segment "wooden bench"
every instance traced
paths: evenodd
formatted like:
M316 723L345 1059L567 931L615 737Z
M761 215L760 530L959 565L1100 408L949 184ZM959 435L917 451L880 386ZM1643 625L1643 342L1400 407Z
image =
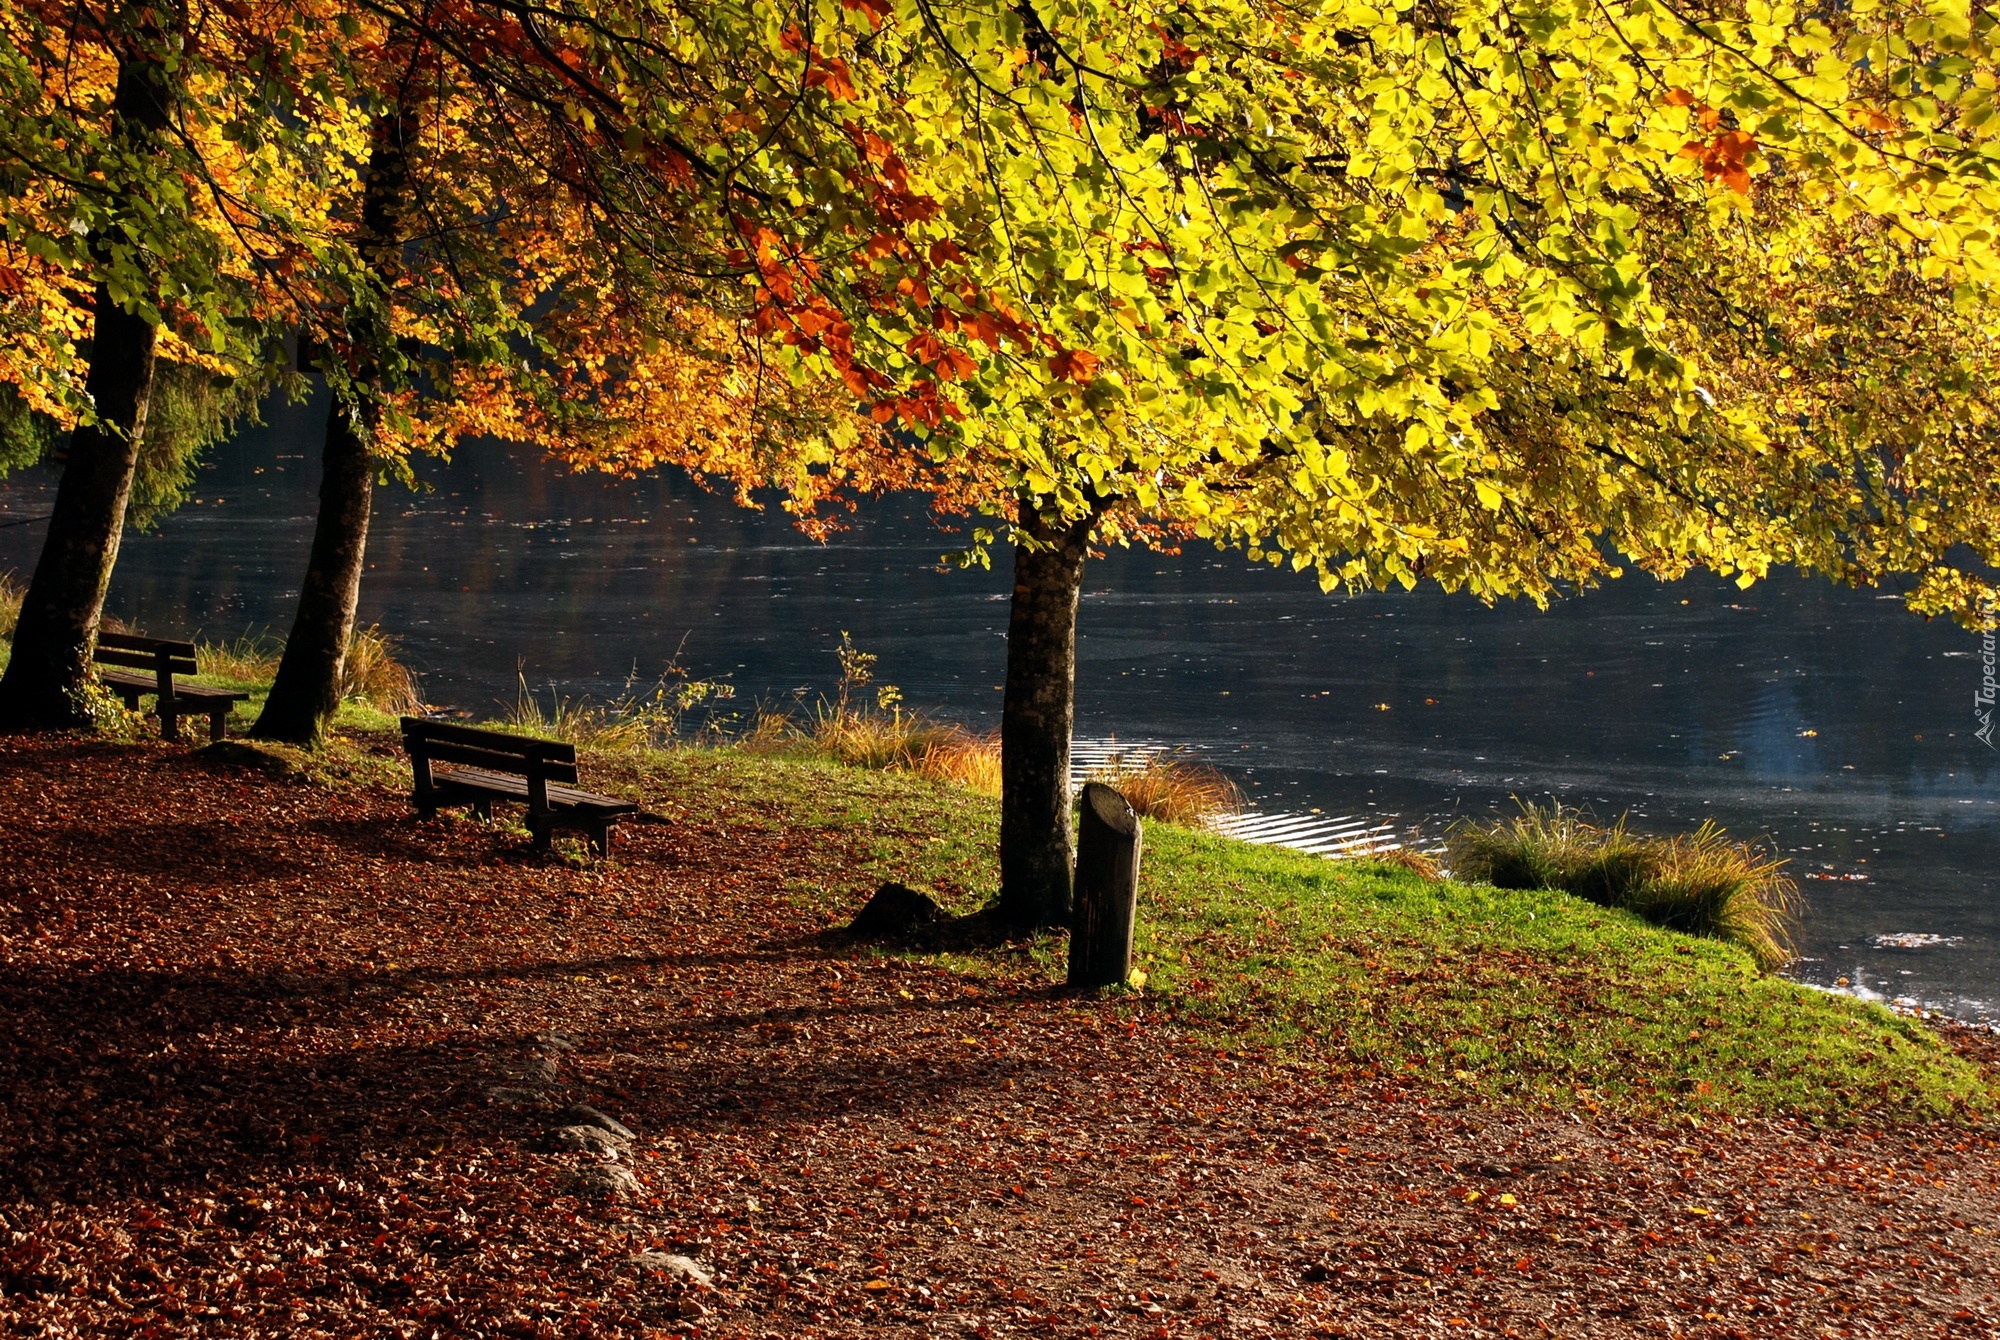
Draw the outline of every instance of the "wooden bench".
M621 816L637 813L639 805L578 790L575 748L571 745L404 716L401 721L404 744L413 769L413 804L426 819L446 805L469 805L481 818L490 818L494 800L526 803L526 820L537 850L549 850L553 830L559 827L583 831L601 856L609 853L611 830Z
M99 635L94 660L101 666L127 667L99 671L101 683L120 695L129 710L138 711L140 698L148 693L156 696L154 712L160 719L162 736L173 741L179 739L179 719L184 716L208 716L211 741L224 740L227 720L235 703L249 699L247 692L175 683L175 676L197 674L196 649L192 643L105 632Z

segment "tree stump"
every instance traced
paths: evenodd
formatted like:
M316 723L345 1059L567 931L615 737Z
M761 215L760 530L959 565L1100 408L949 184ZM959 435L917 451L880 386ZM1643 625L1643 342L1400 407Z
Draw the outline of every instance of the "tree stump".
M1123 797L1109 786L1088 782L1082 792L1069 952L1068 984L1076 988L1123 984L1130 975L1142 833L1141 821Z

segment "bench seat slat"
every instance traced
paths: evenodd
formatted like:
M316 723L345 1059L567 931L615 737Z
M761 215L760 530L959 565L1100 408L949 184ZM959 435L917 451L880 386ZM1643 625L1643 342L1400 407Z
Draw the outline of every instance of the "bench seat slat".
M425 740L420 743L412 742L411 752L420 752L432 760L492 771L525 771L530 759L507 751L455 743ZM574 763L550 760L537 764L544 776L555 782L574 782L579 779Z
M456 767L434 772L434 791L456 790L474 794L489 795L526 802L528 791L525 779L518 776L489 772L478 768ZM636 813L640 807L636 804L598 795L567 786L551 784L547 789L550 806L556 810L573 810L606 815Z
M251 695L247 692L207 686L175 683L173 687L172 701L177 704L228 704L248 700ZM137 689L145 693L155 693L158 687L155 676L129 674L116 671L100 672L100 680L107 684ZM189 711L187 715L201 715L200 711Z
M176 705L189 704L201 705L199 710L186 713L190 715L199 715L211 705L225 706L238 702L248 701L251 696L248 692L215 688L205 686L176 684L174 688L173 701Z

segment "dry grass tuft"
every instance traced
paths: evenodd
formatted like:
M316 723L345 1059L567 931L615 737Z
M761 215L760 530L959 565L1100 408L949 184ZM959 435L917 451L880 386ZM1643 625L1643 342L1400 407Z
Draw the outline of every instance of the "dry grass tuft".
M1628 910L1661 927L1741 944L1767 970L1793 959L1793 932L1801 903L1795 883L1782 873L1785 862L1756 844L1733 840L1713 821L1692 833L1662 839L1629 833L1622 819L1607 827L1596 824L1580 811L1525 805L1516 819L1488 824L1459 823L1447 837L1447 857L1455 876L1515 889L1556 888L1606 906Z
M1139 756L1113 755L1089 774L1089 779L1116 789L1141 817L1187 826L1199 826L1213 816L1239 812L1242 802L1240 790L1224 774L1209 765L1193 762L1176 750Z
M915 762L914 771L930 779L960 786L977 793L996 797L1001 794L1002 782L1000 739L997 732L981 734L961 730L948 739L931 745Z
M601 706L586 697L573 699L553 695L547 710L521 677L516 702L501 716L501 724L521 732L603 752L629 752L667 747L677 739L687 715L699 706L733 697L733 686L717 681L684 679L670 672L647 694L630 693Z
M0 574L0 640L11 641L18 619L21 606L26 594L26 587L10 572Z
M241 683L269 683L275 678L282 652L283 643L267 634L246 634L227 644L198 644L196 652L197 671L203 677Z
M934 749L951 744L962 732L961 728L935 720L920 713L902 711L870 712L821 706L807 732L816 749L844 763L864 768L916 770L920 759Z
M1437 881L1445 877L1437 861L1423 851L1408 847L1398 847L1372 852L1362 859L1378 865L1406 871L1426 880Z
M415 674L399 661L397 642L374 625L353 630L343 668L341 688L341 698L362 701L388 714L415 714L427 710Z
M387 714L413 714L427 711L415 674L401 663L395 639L373 625L353 630L341 678L341 699L359 701ZM200 643L196 650L197 673L206 678L244 685L270 685L278 674L285 643L267 631L245 634L228 643Z

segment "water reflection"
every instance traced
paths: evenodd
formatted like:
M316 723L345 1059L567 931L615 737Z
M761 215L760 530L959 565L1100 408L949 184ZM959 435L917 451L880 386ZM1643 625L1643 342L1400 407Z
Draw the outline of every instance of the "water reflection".
M2000 934L1992 898L2000 806L1996 755L1972 738L1975 640L1947 625L1918 622L1891 600L1788 577L1741 591L1726 582L1628 579L1544 613L1427 592L1327 599L1300 577L1194 549L1180 556L1114 552L1089 573L1080 634L1079 731L1091 736L1197 745L1238 774L1260 810L1341 815L1438 831L1453 818L1548 794L1664 829L1715 817L1739 833L1767 832L1795 861L1813 905L1800 977L1827 985L1839 978L1982 1018L2000 995ZM614 481L566 476L492 446L420 470L426 492L381 492L363 615L400 634L433 699L484 709L515 696L517 679L601 698L657 676L676 655L696 673L731 677L742 705L832 683L832 645L846 629L911 701L981 726L997 722L1004 657L1006 574L940 569L938 557L953 545L908 501L872 507L836 545L814 546L773 515L749 514L672 478ZM244 435L203 470L195 502L153 534L130 537L113 586L111 608L155 631L222 637L285 623L309 541L319 409L278 409L269 428ZM24 478L0 486L0 514L46 512L47 482ZM0 568L31 566L41 527L0 528ZM1897 932L1962 937L1911 949L1870 942Z

